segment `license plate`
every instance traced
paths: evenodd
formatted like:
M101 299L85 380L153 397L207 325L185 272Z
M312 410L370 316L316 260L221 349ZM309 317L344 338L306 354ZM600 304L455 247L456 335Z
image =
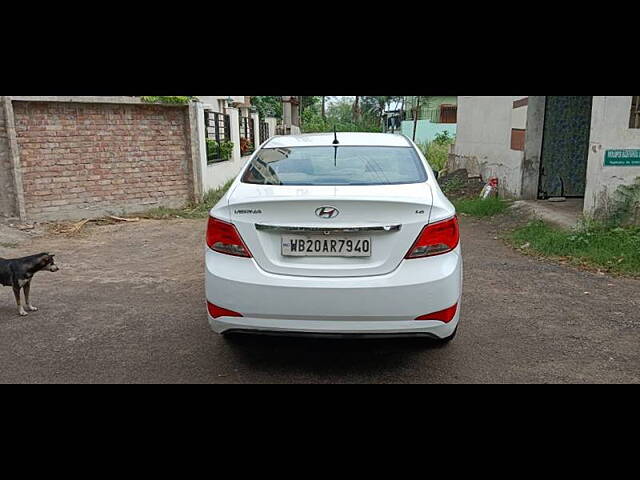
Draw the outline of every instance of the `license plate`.
M367 257L371 256L371 248L372 246L371 237L326 236L316 235L283 235L281 245L282 256L304 256L347 257Z

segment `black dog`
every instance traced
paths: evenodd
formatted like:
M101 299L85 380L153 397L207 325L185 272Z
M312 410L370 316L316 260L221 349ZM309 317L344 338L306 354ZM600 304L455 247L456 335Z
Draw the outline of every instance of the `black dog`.
M4 259L0 258L0 285L11 286L13 290L17 304L19 316L26 316L27 314L21 303L21 289L24 290L26 309L30 311L37 311L38 309L30 304L30 291L31 281L36 272L43 270L54 272L59 270L54 261L54 255L46 253L15 259Z

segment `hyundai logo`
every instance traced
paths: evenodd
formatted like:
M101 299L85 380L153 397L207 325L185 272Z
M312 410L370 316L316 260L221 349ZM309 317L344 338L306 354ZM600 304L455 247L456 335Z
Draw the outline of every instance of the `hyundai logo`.
M324 207L320 207L315 210L315 214L319 217L323 218L328 219L334 218L339 215L339 211L335 207L329 206L322 206Z

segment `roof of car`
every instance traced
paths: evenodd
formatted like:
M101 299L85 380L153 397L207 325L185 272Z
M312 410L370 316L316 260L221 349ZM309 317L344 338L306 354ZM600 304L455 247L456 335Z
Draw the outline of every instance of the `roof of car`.
M338 132L337 136L340 146L388 146L407 147L412 146L406 136L386 133L350 132ZM264 146L269 148L288 147L321 146L333 146L334 136L334 132L329 133L314 133L295 135L284 135L272 137Z

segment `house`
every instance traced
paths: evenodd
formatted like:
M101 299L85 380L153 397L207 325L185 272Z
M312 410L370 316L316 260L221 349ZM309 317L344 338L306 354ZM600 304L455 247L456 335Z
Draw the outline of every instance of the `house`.
M480 175L484 178L498 177L500 193L509 199L542 200L552 198L574 198L579 201L582 212L589 216L607 215L615 202L616 190L622 185L630 185L640 177L640 96L459 96L458 101L458 120L456 141L448 165L448 169L467 168L470 174Z
M251 104L251 96L198 96L202 111L200 115L204 130L204 138L207 162L203 167L203 175L204 191L220 187L232 178L236 176L248 158L260 144L276 133L276 118L260 119L256 109Z
M403 120L401 124L401 133L412 139L417 143L424 143L432 141L439 133L447 132L453 138L456 134L457 112L457 96L408 96L404 97L403 116Z
M404 120L404 113L402 101L394 100L389 102L385 105L385 109L382 116L383 122L383 131L385 132L392 133L401 132L401 128L402 120Z

